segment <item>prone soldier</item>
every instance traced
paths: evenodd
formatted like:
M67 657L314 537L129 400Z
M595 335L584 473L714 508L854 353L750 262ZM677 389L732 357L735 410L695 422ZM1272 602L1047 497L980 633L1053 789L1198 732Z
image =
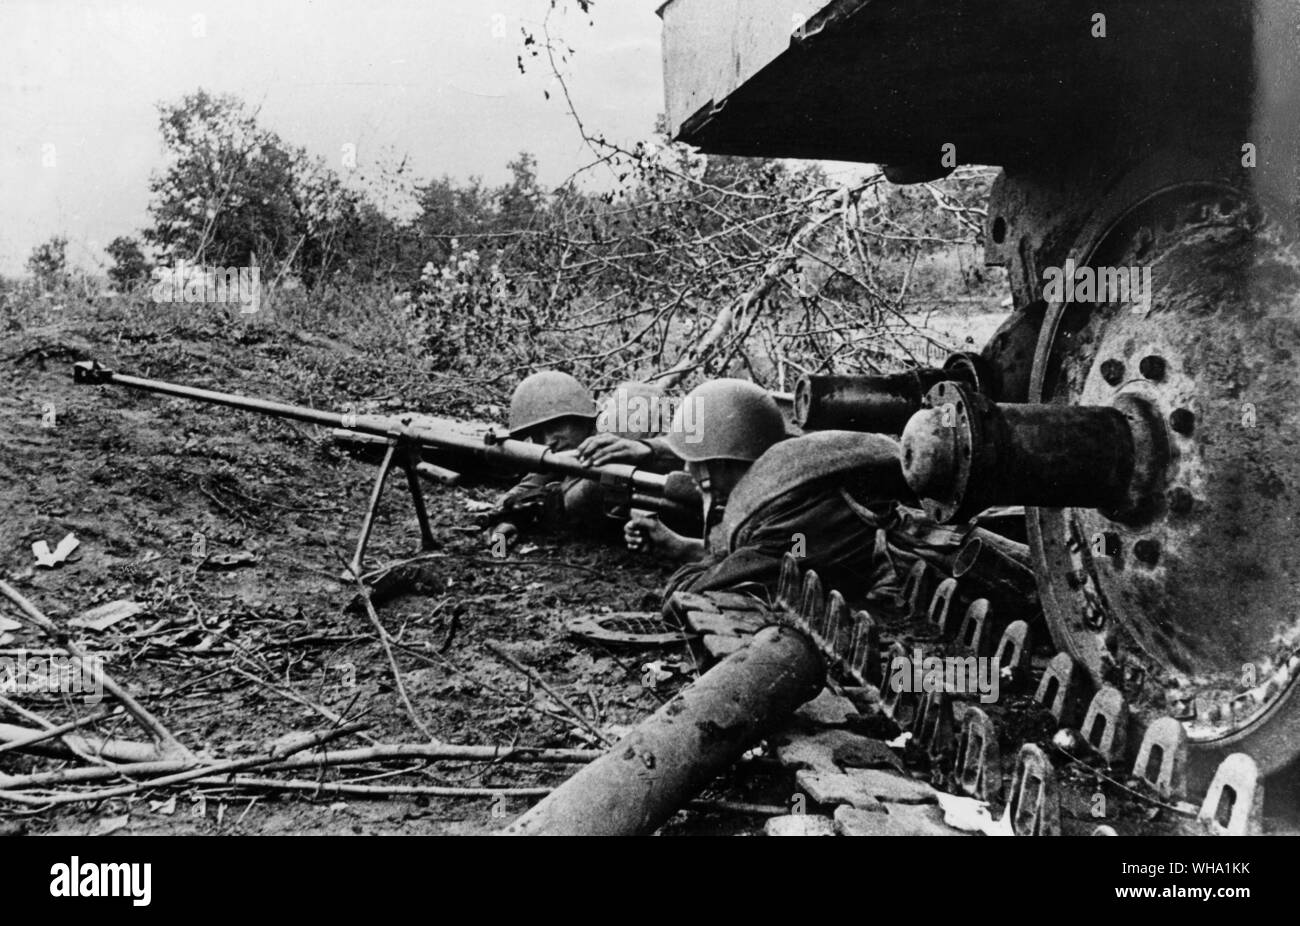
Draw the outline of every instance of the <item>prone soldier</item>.
M659 406L664 394L660 388L642 383L625 383L616 388L598 411L590 391L571 375L556 371L541 371L522 380L512 395L509 424L510 437L546 444L553 451L573 451L583 464L627 463L649 471L664 473L681 468L681 462L659 435L659 415L648 413ZM594 481L573 477L562 479L550 474L530 473L498 502L503 516L490 533L490 543L512 542L522 528L539 522L552 527L602 527L611 522L602 488Z
M688 443L675 418L666 442L683 459L705 496L705 534L700 540L681 536L654 517L636 516L625 527L625 538L630 549L654 552L683 564L668 580L666 603L676 591L752 590L774 595L784 554L792 553L833 587L852 597L885 598L897 596L902 576L885 531L899 520L895 500L913 497L903 478L898 442L883 435L843 431L821 431L795 437L788 435L784 416L768 392L745 380L725 379L703 383L686 397L701 424L698 441Z

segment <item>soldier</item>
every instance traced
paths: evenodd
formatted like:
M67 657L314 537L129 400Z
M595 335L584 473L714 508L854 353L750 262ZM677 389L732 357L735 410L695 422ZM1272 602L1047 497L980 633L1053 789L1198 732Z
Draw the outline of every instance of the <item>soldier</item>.
M629 549L655 552L684 564L669 580L665 598L677 591L748 590L775 592L783 556L791 552L844 594L883 597L895 594L900 580L890 561L881 528L894 509L891 499L911 497L902 476L898 443L882 435L826 430L799 437L789 437L781 410L767 392L744 380L724 379L703 384L687 396L701 424L697 441L688 442L676 418L667 438L705 494L705 539L697 540L675 533L653 517L637 516L624 529Z
M589 390L570 374L548 370L532 374L519 383L512 394L508 425L510 438L542 444L555 451L575 450L593 433L597 416L596 404ZM592 487L588 481L575 478L560 479L549 473L530 473L498 501L504 517L489 533L489 542L494 546L512 543L521 527L543 519L553 520L563 513L589 510L592 504Z
M510 415L510 437L542 443L556 451L575 450L582 462L590 464L627 463L659 473L680 469L681 463L660 437L663 391L645 383L625 383L616 388L598 411L589 391L571 375L554 371L543 371L526 378L517 386L512 397ZM602 526L608 523L604 495L596 482L575 477L561 479L553 474L535 473L527 476L500 500L507 517L491 531L490 542L497 544L501 535L509 545L521 527L542 519L552 524Z

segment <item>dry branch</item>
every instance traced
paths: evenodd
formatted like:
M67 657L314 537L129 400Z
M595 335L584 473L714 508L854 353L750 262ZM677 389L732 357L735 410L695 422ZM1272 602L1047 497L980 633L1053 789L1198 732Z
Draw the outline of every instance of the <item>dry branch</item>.
M369 590L359 575L348 567L358 590L358 595L383 647L399 695L408 715L418 730L432 743L439 742L419 717L407 693L400 670L391 647L388 633L380 621L371 599Z
M192 753L178 741L156 717L137 701L100 667L103 688L119 700L121 704L150 734L163 753L192 757ZM0 579L0 592L14 604L28 621L36 626L55 642L63 646L76 661L78 669L89 660L84 650L20 593L6 582Z
M535 671L519 662L496 643L488 640L484 645L488 650L534 682L553 698L586 729L608 746L612 746L614 741L586 718L581 712L551 686Z
M549 794L552 789L544 787L514 788L480 788L429 786L405 786L401 785L385 786L353 784L345 782L322 782L294 779L282 779L236 776L230 779L201 779L197 783L201 785L210 784L228 787L302 791L325 794L342 794L373 797L406 796L458 797L467 798L508 797L540 797Z
M50 796L29 794L10 787L12 779L5 782L5 787L0 790L0 801L42 806L82 802L90 802L131 795L147 790L168 785L191 782L199 778L227 774L274 763L294 754L363 729L363 724L350 724L326 731L305 736L292 745L272 747L265 755L189 767L177 772L123 786L84 793L66 793ZM121 774L124 770L119 768L116 773Z
M392 744L346 750L298 755L264 765L261 770L267 772L325 768L376 762L403 761L436 761L561 764L581 764L598 758L602 753L596 750L414 744ZM179 760L140 761L127 767L109 768L75 768L33 773L21 776L0 776L0 790L9 791L110 780L119 777L145 778L170 774L196 767ZM216 763L209 763L207 767L215 769Z
M757 283L717 314L708 332L701 338L693 342L670 368L651 377L652 381L667 389L676 386L691 372L700 367L724 340L738 320L758 311L760 304L772 291L782 276L797 267L799 258L806 245L824 226L838 215L845 204L860 192L863 186L851 189L845 188L828 198L816 214L807 221L790 239L781 252L771 259Z

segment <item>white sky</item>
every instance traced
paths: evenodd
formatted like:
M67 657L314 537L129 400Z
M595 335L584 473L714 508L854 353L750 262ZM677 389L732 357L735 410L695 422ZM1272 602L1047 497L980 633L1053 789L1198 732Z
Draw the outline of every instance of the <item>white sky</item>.
M54 234L65 234L73 264L90 268L105 260L102 247L119 234L135 234L147 221L148 175L162 164L156 105L199 88L234 93L262 108L261 123L338 165L343 144L355 143L361 168L383 153L409 154L417 177L482 175L490 184L504 180L506 162L523 149L537 154L542 182L554 185L589 160L560 94L542 97L553 78L542 59L529 59L527 76L517 70L521 23L541 23L550 0L27 0L0 0L0 31L7 49L0 57L0 273L18 274L32 247ZM571 88L588 129L628 143L649 135L663 103L657 0L597 0L591 26L575 7L552 24L575 50Z

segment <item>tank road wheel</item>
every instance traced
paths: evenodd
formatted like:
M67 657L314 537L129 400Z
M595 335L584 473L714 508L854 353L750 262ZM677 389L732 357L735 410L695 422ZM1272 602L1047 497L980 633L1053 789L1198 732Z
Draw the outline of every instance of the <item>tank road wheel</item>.
M1300 452L1300 246L1232 189L1207 183L1179 186L1143 200L1091 241L1077 242L1077 265L1099 268L1150 267L1154 291L1151 301L1072 301L1050 305L1036 352L1030 400L1053 404L1104 405L1162 420L1151 492L1124 511L1029 509L1028 524L1044 609L1056 643L1085 666L1095 682L1118 685L1145 723L1166 714L1185 722L1197 766L1236 751L1249 752L1266 772L1277 771L1300 753Z

